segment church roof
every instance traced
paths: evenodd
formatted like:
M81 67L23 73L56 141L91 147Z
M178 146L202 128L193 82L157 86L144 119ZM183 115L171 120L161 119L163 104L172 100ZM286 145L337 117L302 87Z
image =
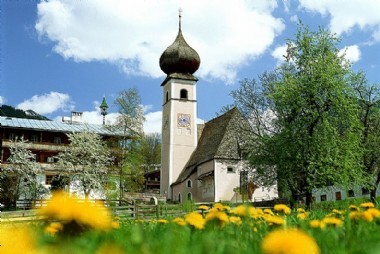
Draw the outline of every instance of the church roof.
M191 156L188 162L180 174L177 180L174 184L180 183L186 180L196 169L201 164L214 159L220 159L241 160L241 154L240 145L244 138L239 127L242 124L246 126L250 126L248 122L241 114L237 108L234 108L220 116L211 120L205 124L203 131L198 143L197 147Z
M200 58L197 52L193 48L188 45L183 36L181 28L181 14L179 17L179 30L177 36L175 40L162 54L160 58L160 67L168 76L172 74L181 75L181 74L186 76L186 79L193 78L192 74L199 68L200 64Z

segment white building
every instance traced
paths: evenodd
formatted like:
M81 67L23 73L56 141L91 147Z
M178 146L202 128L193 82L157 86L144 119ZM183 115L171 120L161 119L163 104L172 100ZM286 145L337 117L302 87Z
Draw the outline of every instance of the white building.
M160 67L168 75L162 84L163 90L163 96L161 174L160 192L166 195L168 199L181 202L185 200L204 201L234 201L241 197L234 190L242 185L246 186L248 181L254 181L254 179L248 179L246 174L242 173L248 171L248 165L244 158L244 145L246 137L242 130L249 125L237 109L233 109L218 117L208 122L204 126L196 124L197 114L197 97L196 88L197 78L192 74L200 67L200 58L197 52L188 45L184 39L181 29L181 17L180 15L179 31L175 41L163 53L160 58ZM257 188L253 194L253 198L257 197L271 199L278 196L276 185L269 188Z

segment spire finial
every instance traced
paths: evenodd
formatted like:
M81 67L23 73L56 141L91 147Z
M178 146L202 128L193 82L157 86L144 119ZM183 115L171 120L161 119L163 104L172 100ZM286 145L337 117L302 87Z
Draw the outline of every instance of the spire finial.
M182 12L183 12L181 8L180 7L178 11L179 13L179 30L181 30L181 24Z

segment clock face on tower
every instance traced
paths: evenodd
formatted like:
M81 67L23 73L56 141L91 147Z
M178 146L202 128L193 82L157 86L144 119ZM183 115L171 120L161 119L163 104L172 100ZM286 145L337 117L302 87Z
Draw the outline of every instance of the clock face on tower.
M180 113L178 114L177 115L177 123L178 127L190 127L191 121L191 116L190 114L186 114Z

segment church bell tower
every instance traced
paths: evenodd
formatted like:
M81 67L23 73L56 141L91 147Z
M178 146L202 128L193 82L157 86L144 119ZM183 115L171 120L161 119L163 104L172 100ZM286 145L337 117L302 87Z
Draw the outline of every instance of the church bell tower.
M181 10L179 16L179 29L178 34L175 40L162 54L160 58L160 69L168 75L161 85L163 89L162 129L161 174L160 190L161 194L166 194L167 199L173 199L170 185L175 182L197 145L197 111L196 82L199 80L192 74L200 67L200 58L197 52L187 44L182 34L181 25Z

